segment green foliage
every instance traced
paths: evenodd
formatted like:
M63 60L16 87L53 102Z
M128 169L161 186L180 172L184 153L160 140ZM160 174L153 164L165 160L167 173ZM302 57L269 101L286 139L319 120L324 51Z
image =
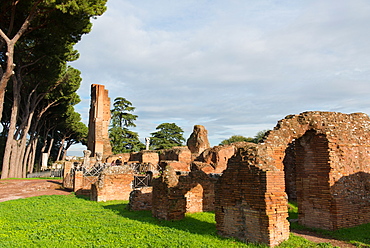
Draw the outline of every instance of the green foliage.
M163 123L156 127L157 132L155 132L151 133L151 136L150 143L156 150L163 149L167 149L171 148L175 146L181 146L185 140L183 136L183 132L184 132L181 128L174 123Z
M131 113L135 110L135 107L133 107L131 102L126 99L121 97L117 97L114 101L113 106L114 107L111 111L111 118L112 126L114 127L118 127L122 128L125 127L135 127L134 121L136 120L138 116Z
M237 142L248 142L257 143L261 142L266 134L269 130L262 130L264 131L259 131L253 138L249 137L245 137L240 135L234 135L232 136L228 139L223 140L220 144L221 145L226 145L231 144Z
M136 152L141 150L145 148L144 144L143 144L139 141L139 137L137 133L131 131L126 128L123 128L117 127L115 128L111 128L109 131L109 135L112 147L112 152L115 154L123 153Z
M261 131L257 132L257 133L254 137L254 142L257 143L261 142L265 136L270 130L265 130Z
M253 138L249 137L248 138L240 135L234 135L232 136L228 139L223 140L220 144L221 145L226 145L231 144L237 142L253 142L254 140Z
M138 116L131 113L136 109L133 107L131 102L126 99L122 97L118 97L114 100L113 107L114 107L111 111L111 127L109 130L109 137L111 142L112 150L114 154L139 151L145 147L139 140L139 137L137 133L129 130L128 127L134 127L136 126L134 122Z

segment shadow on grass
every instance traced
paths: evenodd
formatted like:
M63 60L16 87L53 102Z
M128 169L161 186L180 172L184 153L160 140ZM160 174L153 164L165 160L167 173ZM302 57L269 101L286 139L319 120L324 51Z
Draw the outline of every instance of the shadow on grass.
M291 223L291 231L296 230L297 232L304 231L308 231L318 235L318 237L330 238L339 240L351 243L359 247L370 247L370 223L361 225L355 227L349 228L345 228L334 231L330 231L322 229L313 228L309 228L304 226L297 223Z
M187 216L181 220L174 220L170 221L162 220L152 217L151 211L132 211L128 210L128 204L113 204L104 206L104 208L116 211L120 215L126 218L156 225L164 227L168 227L173 228L195 234L206 235L211 235L222 239L224 239L216 234L216 230L215 223L211 223L206 221L201 221L197 219Z

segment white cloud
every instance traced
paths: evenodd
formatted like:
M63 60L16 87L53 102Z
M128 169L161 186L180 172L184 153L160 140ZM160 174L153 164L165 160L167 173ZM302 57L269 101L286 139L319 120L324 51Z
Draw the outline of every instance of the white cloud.
M257 131L273 128L277 121L289 114L295 114L309 110L352 112L370 112L370 103L366 94L370 91L369 76L370 63L368 57L370 46L370 34L368 30L370 2L363 0L346 1L342 0L314 1L305 0L281 2L272 0L258 1L235 0L231 1L173 1L167 0L153 1L113 0L108 2L108 11L94 22L93 30L75 47L81 52L81 59L71 64L82 71L83 82L79 93L84 100L78 107L86 119L91 83L104 84L108 90L112 101L116 96L123 96L133 103L139 116L136 129L142 140L159 124L165 122L174 122L185 130L185 139L189 136L195 124L205 125L213 146L232 135L254 136Z

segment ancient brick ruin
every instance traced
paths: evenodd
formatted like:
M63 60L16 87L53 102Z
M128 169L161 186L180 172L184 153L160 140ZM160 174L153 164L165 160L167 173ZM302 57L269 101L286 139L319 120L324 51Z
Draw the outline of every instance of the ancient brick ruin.
M334 230L345 227L350 227L370 222L370 118L365 114L360 113L348 114L314 111L289 116L279 121L276 127L266 135L263 142L258 144L243 142L222 146L209 147L207 132L203 126L196 125L187 143L188 147L177 147L159 152L147 151L122 155L125 163L147 163L158 167L144 167L148 170L159 170L164 172L152 181L152 187L132 188L133 176L131 172L106 171L101 173L98 180L91 188L92 200L130 199L129 207L133 210L150 210L156 218L168 220L182 219L186 212L215 211L216 227L219 234L228 237L234 237L247 242L263 243L272 247L289 238L289 226L287 208L288 199L297 201L299 209L299 223L308 227ZM82 172L77 171L74 176L75 189L85 190L83 183L88 179L82 177ZM113 155L107 158L107 162L116 159Z
M111 148L108 132L109 125L110 121L110 99L108 96L108 90L104 89L104 85L92 84L91 87L91 100L89 116L89 123L88 142L87 147L93 157L98 152L102 154L106 157L112 153Z
M134 174L132 168L126 165L127 166L110 166L104 169L100 174L97 181L91 185L90 199L98 202L102 201L117 200L129 200L129 197L132 190L132 183L134 179Z
M187 145L191 152L192 156L192 160L194 160L205 150L211 147L210 146L208 139L208 131L201 125L195 125L192 133L187 141Z
M362 113L346 114L330 112L306 112L301 114L288 116L284 119L278 122L277 126L268 134L263 143L256 145L251 144L239 149L236 155L229 160L228 166L216 186L215 210L218 233L224 236L232 236L245 241L260 242L273 246L289 238L289 225L287 221L287 198L285 184L289 187L290 194L297 196L299 211L299 223L306 226L332 230L345 227L350 227L370 222L370 141L369 136L370 120L368 116ZM293 166L285 176L283 171ZM291 157L286 159L286 154Z
M160 178L153 180L152 205L152 213L154 217L167 220L176 220L184 218L185 213L209 211L214 211L214 187L217 180L211 177L202 171L193 171L186 175L177 175L172 167L167 167Z

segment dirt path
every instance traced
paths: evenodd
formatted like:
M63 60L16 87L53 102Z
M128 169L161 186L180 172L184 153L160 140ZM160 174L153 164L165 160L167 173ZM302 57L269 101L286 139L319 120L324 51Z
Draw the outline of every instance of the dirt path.
M330 243L334 246L342 248L347 248L358 247L354 245L347 242L334 239L329 237L325 237L316 233L310 231L302 230L292 230L290 231L296 235L296 236L300 236L310 241L317 243Z
M62 180L44 179L12 179L10 180L0 180L0 202L17 199L30 197L44 195L67 195L72 192L62 189ZM334 246L343 248L352 247L356 247L356 246L343 241L336 240L331 238L324 237L312 232L305 231L291 230L295 235L300 236L308 240L318 243L330 243Z
M62 180L46 179L12 179L10 180L0 180L0 202L17 199L30 197L44 195L67 195L72 192L62 189Z

